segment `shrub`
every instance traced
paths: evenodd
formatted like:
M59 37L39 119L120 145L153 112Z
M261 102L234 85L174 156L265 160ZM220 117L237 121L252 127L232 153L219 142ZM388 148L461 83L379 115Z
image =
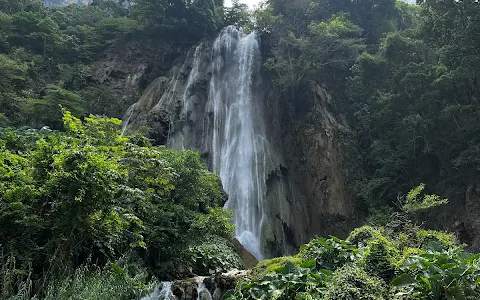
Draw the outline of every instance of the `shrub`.
M318 268L333 270L344 265L345 263L354 261L356 259L360 256L358 248L351 243L332 236L328 239L322 238L314 238L307 244L301 246L298 256L304 260L315 260Z
M217 236L210 235L195 241L190 244L185 252L183 260L187 265L192 267L192 272L197 275L208 275L220 273L228 271L232 269L243 269L244 265L242 260L238 253L236 253L232 243L227 239Z
M302 259L298 257L285 256L287 257L280 257L262 261L253 269L253 275L256 279L264 276L270 273L274 273L279 271L283 269L287 264L292 264L298 266L302 263Z
M319 299L325 289L327 283L333 272L326 270L315 271L315 260L310 260L298 265L287 259L284 266L277 268L274 272L250 281L239 284L235 290L231 291L225 295L224 299L229 300L242 300L269 299L285 300L300 299Z
M400 267L402 274L395 278L392 282L393 285L404 289L404 292L396 295L402 294L412 297L418 297L422 299L431 299L435 300L452 299L479 299L480 295L480 287L478 283L480 278L480 258L478 254L469 254L457 248L455 249L445 250L440 247L433 247L425 251L418 253L412 252L405 259L403 263ZM410 299L408 298L398 298L401 299Z
M385 283L379 278L370 276L359 266L349 264L335 271L332 279L327 285L327 289L322 299L325 300L378 300L385 299L387 292Z
M362 257L361 262L364 266L368 274L377 276L383 279L387 282L390 282L394 277L396 269L395 264L398 258L398 253L395 248L393 248L391 244L387 239L383 237L378 238L368 242Z
M419 229L416 233L417 239L419 243L417 247L422 248L426 247L432 243L439 245L446 250L446 249L458 247L458 243L457 239L454 235L445 232Z
M150 270L160 270L159 266L182 253L193 240L206 240L206 235L213 234L229 239L232 235L233 228L230 222L233 215L220 207L225 197L219 177L207 170L198 153L191 151L175 151L161 147L151 146L146 140L120 134L121 120L91 116L81 120L64 110L63 120L66 132L19 130L0 130L0 229L0 243L5 257L15 262L15 276L8 276L8 283L2 284L2 293L10 295L15 293L23 279L30 275L33 282L45 281L44 269L54 278L63 274L63 270L94 263L101 267L109 261L115 261L129 251L137 252ZM222 251L203 246L198 249L207 259L212 251L218 251L221 261L208 261L217 264L221 262L231 263ZM163 276L181 276L174 267L161 270ZM211 266L214 271L219 266Z
M355 245L366 245L369 240L381 237L382 235L379 230L376 229L370 226L362 226L364 227L357 228L353 230L350 234L347 239L347 241Z

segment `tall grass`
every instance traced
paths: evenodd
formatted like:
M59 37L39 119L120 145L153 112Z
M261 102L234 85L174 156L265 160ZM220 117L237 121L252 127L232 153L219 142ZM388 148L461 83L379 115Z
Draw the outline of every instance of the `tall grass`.
M50 300L87 299L106 300L117 299L121 300L138 299L147 294L154 289L155 283L144 284L145 276L142 274L131 277L124 273L118 273L112 270L103 270L98 269L94 270L86 267L82 267L77 269L72 276L63 280L54 282L47 288L44 300Z
M14 256L5 256L0 248L0 300L37 300L41 299L48 300L84 300L88 299L95 300L109 300L114 299L123 300L138 299L150 293L155 288L155 281L149 281L147 271L133 267L135 275L131 275L125 270L129 267L120 268L117 264L108 265L104 268L93 266L81 266L73 271L65 271L63 275L54 277L45 273L41 279L33 280L31 276L32 272L28 270L23 270L17 267Z

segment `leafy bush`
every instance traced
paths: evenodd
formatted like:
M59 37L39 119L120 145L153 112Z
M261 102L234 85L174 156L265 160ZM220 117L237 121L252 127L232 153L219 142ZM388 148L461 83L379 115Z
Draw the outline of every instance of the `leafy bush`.
M364 227L357 228L352 231L349 235L346 240L353 244L358 245L363 244L361 245L365 245L369 240L381 237L382 235L380 231L370 226L362 226Z
M13 282L21 282L29 276L36 288L46 268L53 278L64 270L93 262L99 266L118 259L128 252L135 251L150 270L161 270L157 275L170 277L181 276L176 269L162 270L159 266L186 250L192 240L202 240L211 235L222 236L225 242L232 236L231 214L218 206L223 204L225 197L218 176L207 171L197 152L190 151L178 152L161 147L151 147L144 139L120 135L120 120L89 116L82 121L64 111L63 119L66 132L0 130L0 237L0 244L5 257L13 257L15 264ZM239 266L238 261L229 261L227 256L212 257L212 250L222 254L220 250L203 246L196 248L212 263L230 263ZM18 286L11 288L7 294L12 294ZM185 269L190 262L184 261Z
M304 260L315 260L318 267L325 269L333 270L344 265L346 263L351 262L359 258L360 256L358 248L349 242L337 238L333 236L327 239L323 238L316 238L312 240L307 244L301 246L298 256Z
M235 290L231 291L225 295L225 299L229 300L252 299L276 299L280 300L303 299L318 299L325 289L325 285L333 273L328 270L315 271L315 260L308 260L299 265L287 261L283 267L278 268L273 272L257 279L244 283L238 285Z
M477 282L480 278L480 258L478 254L473 254L467 253L457 248L455 249L445 250L440 247L433 247L424 252L420 253L411 253L405 260L400 268L403 273L393 280L392 285L405 289L395 295L398 297L404 295L436 300L447 299L478 299L480 296L480 287Z
M427 247L430 244L434 244L441 245L443 249L447 249L454 248L458 246L458 242L456 237L452 234L444 232L439 231L427 230L420 229L416 231L416 235L418 240L418 247L423 248Z
M326 238L316 238L301 248L296 257L281 257L261 262L253 271L253 280L238 284L236 288L227 295L226 299L316 299L329 300L348 299L355 300L370 299L374 300L389 299L405 300L422 299L444 300L449 299L480 299L480 260L479 255L470 254L463 251L461 246L457 245L453 235L442 232L421 229L417 226L407 226L404 233L388 229L366 226L356 229L350 234L347 242L334 237Z
M368 274L372 275L377 276L383 279L387 282L391 281L394 277L396 269L395 267L395 263L398 257L398 252L387 239L382 236L378 238L370 241L369 241L366 246L362 257L360 261L364 264L365 269Z
M232 269L243 269L244 267L243 262L239 255L235 251L232 243L224 238L217 236L211 236L211 235L195 241L188 245L186 250L182 259L185 263L192 268L192 272L197 275L211 275L226 272Z
M287 264L300 265L302 262L302 258L297 257L286 256L288 257L280 257L262 261L258 263L258 264L252 271L255 278L262 277L270 273L273 273L283 269Z
M362 268L355 265L347 265L336 270L333 275L332 280L328 283L326 292L322 299L327 300L376 300L387 299L386 297L387 291L385 283L380 279L376 277L369 276Z

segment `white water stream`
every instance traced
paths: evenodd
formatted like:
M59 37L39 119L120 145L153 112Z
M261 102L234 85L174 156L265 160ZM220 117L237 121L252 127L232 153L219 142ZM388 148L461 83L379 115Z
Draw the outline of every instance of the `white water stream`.
M139 300L176 300L177 298L173 295L172 288L172 282L161 282L150 295L143 297Z
M212 300L212 297L209 291L206 287L204 281L205 277L197 277L197 281L196 279L197 285L197 300Z
M254 32L248 34L233 26L228 26L222 30L213 44L211 65L208 71L202 66L203 52L209 48L201 44L188 54L187 58L182 65L177 65L167 89L152 110L162 111L162 107L169 107L173 103L181 102L182 107L176 120L170 120L167 143L169 147L177 149L191 148L193 136L190 131L176 132L175 122L183 122L188 129L190 119L198 119L195 100L197 83L206 78L206 74L211 74L208 90L208 103L204 118L213 121L213 123L196 124L204 127L203 143L211 154L212 170L220 176L223 186L229 197L225 207L234 211L234 221L237 228L235 234L240 243L259 260L264 260L262 241L262 224L265 217L265 205L267 190L266 182L268 175L276 164L273 157L274 152L268 142L265 129L265 119L262 106L264 102L259 91L261 76L261 55L259 41ZM142 108L137 104L130 108L124 118L124 131L135 111ZM150 95L155 89L146 91L138 103L151 103L154 97ZM184 90L179 87L189 65L190 69ZM209 114L213 112L213 119Z
M212 75L209 92L209 101L213 106L214 115L213 136L213 170L220 175L224 188L230 198L224 207L234 210L234 220L237 227L236 236L243 246L259 260L263 260L263 254L261 248L261 234L262 220L264 216L264 203L266 196L266 171L269 158L267 152L268 144L265 137L264 120L260 104L262 99L256 99L255 86L255 80L259 78L261 63L259 44L255 33L247 34L231 25L223 30L214 43L213 50Z

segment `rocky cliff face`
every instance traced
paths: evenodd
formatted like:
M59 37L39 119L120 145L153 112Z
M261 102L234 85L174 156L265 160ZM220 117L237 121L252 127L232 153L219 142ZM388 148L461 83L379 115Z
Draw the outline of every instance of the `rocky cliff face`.
M127 109L131 104L137 102L145 88L156 78L160 75L167 74L174 64L175 59L180 56L186 51L184 46L173 46L172 44L159 41L155 41L144 38L137 39L122 43L117 43L98 55L90 67L89 76L89 81L95 86L105 87L109 92L109 96L117 99L116 105L116 109L105 111L93 112L97 114L105 114L111 117L116 117L121 118Z
M346 236L358 223L358 216L355 208L355 204L347 195L345 189L345 181L342 174L342 148L336 137L337 130L349 130L339 116L335 116L330 110L332 98L324 88L315 82L311 82L309 89L292 100L282 98L273 87L267 87L268 94L266 98L267 106L273 108L270 115L272 127L272 132L281 148L285 162L285 166L282 170L289 186L289 194L288 201L290 212L284 214L285 217L278 220L285 226L289 228L292 244L298 246L308 241L316 235L329 235Z
M327 91L319 84L312 82L308 90L294 100L286 99L279 93L268 78L268 74L258 74L253 77L257 109L262 113L266 139L270 148L265 175L265 203L261 226L262 250L267 258L293 252L296 248L316 235L345 235L358 223L354 203L346 196L342 174L341 147L335 139L335 132L345 126L329 109L331 98ZM138 102L133 105L124 119L133 128L144 126L150 127L150 136L159 144L167 144L175 149L197 149L213 171L213 143L215 111L211 96L212 90L212 55L213 41L204 41L178 60L167 76L156 78L146 89ZM228 93L221 97L228 97Z

